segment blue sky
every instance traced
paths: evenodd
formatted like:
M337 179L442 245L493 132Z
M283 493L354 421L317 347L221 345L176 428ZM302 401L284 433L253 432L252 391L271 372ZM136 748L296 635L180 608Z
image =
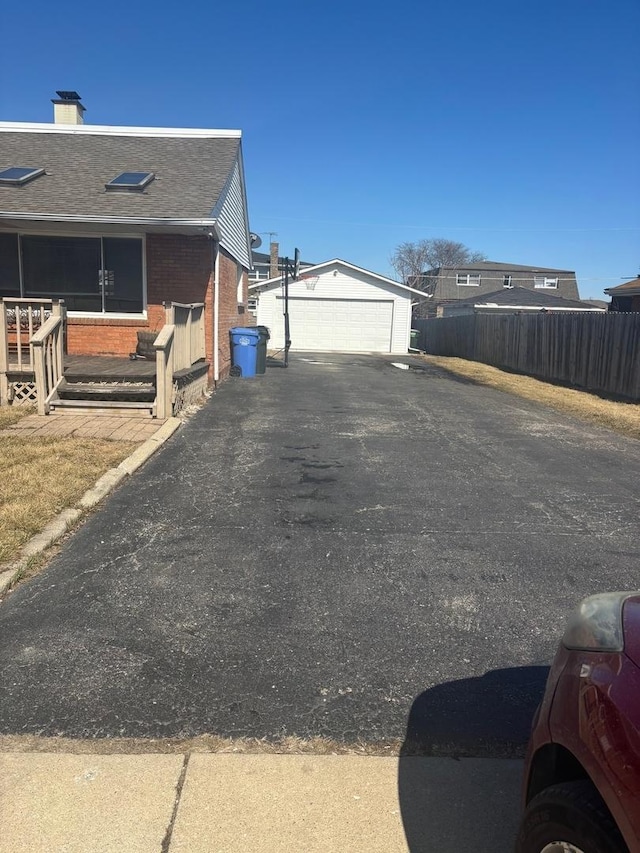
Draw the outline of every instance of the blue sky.
M602 296L602 289L636 276L640 268L640 62L640 3L636 0L403 0L381 5L346 0L304 3L281 0L219 4L186 1L167 5L141 0L98 5L34 0L27 8L15 3L3 12L3 49L0 58L0 121L51 121L55 89L76 89L82 95L87 123L242 129L251 226L268 243L268 232L276 232L283 255L299 245L304 259L319 262L336 256L383 274L391 274L390 255L399 243L432 236L457 240L495 260L576 270L582 297Z

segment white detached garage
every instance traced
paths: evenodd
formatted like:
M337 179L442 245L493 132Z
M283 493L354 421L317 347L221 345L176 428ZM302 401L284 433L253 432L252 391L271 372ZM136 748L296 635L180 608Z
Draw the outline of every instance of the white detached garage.
M409 346L412 308L412 302L426 297L424 293L392 280L338 259L302 269L300 279L289 283L289 313L292 350L364 352L406 353ZM249 288L249 295L257 300L256 315L258 324L267 326L271 333L270 348L284 348L284 304L283 281L281 277L251 284Z

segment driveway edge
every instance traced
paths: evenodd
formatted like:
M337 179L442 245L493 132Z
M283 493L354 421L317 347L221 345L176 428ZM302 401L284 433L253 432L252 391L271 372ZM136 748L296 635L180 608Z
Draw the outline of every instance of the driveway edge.
M74 507L65 509L49 522L43 530L31 538L20 550L17 560L6 570L0 573L0 595L7 591L16 581L28 565L29 561L57 542L84 512L98 504L121 482L140 468L179 428L184 422L176 417L171 417L161 426L153 436L146 440L116 467L109 470L97 481L93 487L85 492Z

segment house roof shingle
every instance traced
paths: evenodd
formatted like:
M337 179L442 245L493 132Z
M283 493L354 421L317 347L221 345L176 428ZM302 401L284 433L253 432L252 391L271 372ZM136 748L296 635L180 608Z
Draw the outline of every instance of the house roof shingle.
M597 307L580 300L568 299L539 290L533 290L523 287L516 286L509 288L505 288L486 294L473 296L458 300L456 304L470 304L478 306L485 306L489 305L530 308L535 307L546 307L582 310Z
M563 273L573 275L573 271L567 270L526 265L522 265L499 262L487 261L482 261L463 265L458 265L444 266L439 269L445 270L468 271L507 271L505 272L519 271L533 273L533 272L546 273Z
M640 293L640 276L635 279L624 283L620 285L605 289L605 293L612 295L635 295L636 293Z
M23 186L0 186L0 215L7 217L16 214L74 217L103 217L115 220L137 218L193 220L208 219L228 181L239 155L240 131L166 131L137 128L103 128L85 125L71 129L56 126L34 126L37 130L6 123L0 126L0 168L25 165L44 168L46 173ZM151 171L156 177L142 192L105 191L105 184L124 171Z

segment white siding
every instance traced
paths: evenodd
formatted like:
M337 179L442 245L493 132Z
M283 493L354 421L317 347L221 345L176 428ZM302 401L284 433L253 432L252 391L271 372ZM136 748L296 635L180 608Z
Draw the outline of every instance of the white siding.
M246 204L240 162L237 160L229 182L222 196L216 212L221 235L220 245L224 248L238 261L246 268L250 268Z
M298 349L335 349L335 339L347 341L346 348L352 350L406 353L408 349L411 311L411 294L369 275L336 264L322 271L314 288L310 290L304 281L293 282L289 287L292 347ZM272 335L270 346L280 348L284 345L282 287L278 284L259 294L257 323L269 327ZM324 340L316 326L329 328L333 311L334 322L343 312L346 318L340 329L328 330ZM389 329L383 341L380 325L383 317L387 318ZM357 328L362 328L362 345L358 346L355 336ZM319 300L315 324L311 319L314 315L312 300ZM303 322L307 328L294 327L294 315L299 325ZM367 331L375 323L376 330Z

